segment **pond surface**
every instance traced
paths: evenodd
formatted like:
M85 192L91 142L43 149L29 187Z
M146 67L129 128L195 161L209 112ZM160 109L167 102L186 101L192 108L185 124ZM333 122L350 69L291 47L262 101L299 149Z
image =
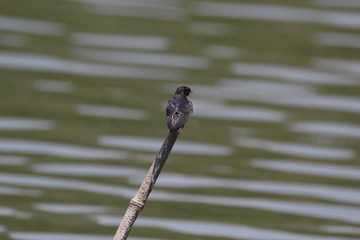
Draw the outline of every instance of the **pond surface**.
M12 0L0 5L0 240L97 240L112 239L123 214L167 135L164 107L178 86L187 85L194 91L190 97L194 105L194 114L183 130L144 209L137 220L129 238L133 240L199 239L354 240L360 238L360 2L352 0L267 1L137 0L70 0L32 1Z

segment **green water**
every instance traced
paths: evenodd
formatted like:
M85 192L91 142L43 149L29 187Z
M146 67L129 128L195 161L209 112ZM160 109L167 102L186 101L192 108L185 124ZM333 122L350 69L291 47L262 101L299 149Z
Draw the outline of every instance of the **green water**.
M37 185L30 181L31 177L48 177L54 180L71 180L116 187L129 187L133 194L144 177L140 174L116 176L58 173L38 170L42 164L64 164L70 172L72 164L114 167L129 167L146 172L156 154L156 150L136 149L129 147L114 147L101 145L98 140L102 136L128 136L161 140L167 135L164 106L177 86L188 85L194 92L190 97L194 104L194 114L187 124L178 141L212 144L228 149L229 153L215 154L178 152L171 154L162 173L164 182L167 176L209 177L205 184L181 186L161 184L162 174L152 193L158 192L177 193L183 196L228 197L251 201L257 199L270 202L284 203L284 209L269 210L264 203L259 207L226 205L220 198L216 203L150 198L139 218L158 218L252 227L257 229L287 232L308 239L356 239L360 238L359 195L328 190L328 194L350 196L344 202L335 197L319 197L309 194L261 190L241 187L241 181L295 184L309 186L338 187L360 195L359 178L327 174L285 171L255 166L254 161L259 159L264 163L276 160L307 165L334 166L350 168L360 175L359 156L360 130L360 75L356 68L348 71L330 67L320 68L313 59L334 59L359 63L360 47L340 46L333 44L326 45L315 39L315 34L324 33L353 34L360 37L359 26L338 26L324 22L279 20L202 16L196 6L203 1L170 1L164 5L159 2L118 5L111 1L94 4L78 1L33 1L13 0L0 2L0 118L29 118L52 121L49 129L18 129L0 128L0 168L2 174L12 174L15 179L29 179L29 184L0 176L1 186L26 190L36 190L39 194L0 194L0 206L16 212L0 214L0 239L17 239L14 233L27 232L106 235L111 239L117 226L104 226L93 220L99 215L122 216L131 197L119 196L115 194L94 192L80 188L44 186L49 179L42 178ZM79 54L80 50L105 50L110 52L187 55L205 60L204 66L170 67L163 62L157 64L144 62L144 57L130 63L130 56L118 62L96 60L99 54L91 55L93 59ZM168 42L159 49L151 49L84 45L76 41L74 36L80 33L103 34L162 38ZM27 143L5 144L10 140L27 140L41 144L48 143L121 151L127 155L122 159L91 159L56 154L45 144L41 150L24 150ZM167 228L140 225L132 229L131 236L158 239L254 239L253 235L224 236L205 234L172 230ZM234 74L234 63L266 64L326 73L340 76L337 84L330 83L324 75L313 77L294 71L289 76L279 77L273 75L261 76L260 71L250 74ZM293 93L286 90L275 92L263 82L256 88L223 88L225 79L250 82L259 80L271 83L285 84L305 89L304 93L294 93L294 98L328 96L325 107L314 100L314 105L287 104ZM323 11L360 15L359 8L322 6L305 1L298 2L276 1L230 1L234 3L271 4L302 9ZM143 118L116 117L110 116L98 117L81 114L77 111L80 105L105 106L137 110L145 114ZM345 134L333 133L289 131L295 123L311 121L343 124L352 127ZM167 70L176 80L126 76L108 76L109 72L118 67L130 67L149 70ZM44 204L94 205L108 208L97 212L60 213L44 210L36 206ZM235 108L268 109L281 115L280 119L268 121L234 116ZM285 202L294 204L292 210L304 205L311 212L309 204L318 204L334 210L334 217L318 216L315 208L314 215L286 212ZM19 19L25 22L30 19L50 23L49 28L38 25L39 32L29 30L31 25L13 22L7 26L4 16ZM229 54L222 58L206 51L209 46L230 46ZM322 148L319 155L306 148L295 153L285 143L297 144ZM45 82L59 81L66 90L60 91L59 86L46 90L37 88ZM323 231L330 226L354 227L358 232ZM354 213L353 220L335 217L337 207L349 210L339 211L338 215ZM112 66L106 73L96 74L96 64ZM215 114L222 108L231 108L228 118L225 113ZM298 74L300 79L315 78L314 82L291 79ZM7 157L18 157L18 163L8 163ZM344 102L328 103L338 97L345 98ZM230 184L221 180L238 181L239 187ZM221 107L206 110L212 104ZM268 239L266 233L256 239ZM273 147L272 142L285 144ZM331 156L330 149L339 150ZM341 83L350 78L351 84ZM209 117L209 112L214 113L215 117Z

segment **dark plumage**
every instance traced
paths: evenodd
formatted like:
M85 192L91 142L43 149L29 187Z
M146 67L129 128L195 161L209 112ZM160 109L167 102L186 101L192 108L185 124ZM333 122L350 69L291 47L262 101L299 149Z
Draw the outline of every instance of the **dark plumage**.
M168 128L170 132L176 130L182 129L189 118L193 111L193 107L192 102L188 100L188 96L189 96L191 92L190 88L186 86L183 86L176 89L175 94L172 99L169 100L166 109L166 117Z

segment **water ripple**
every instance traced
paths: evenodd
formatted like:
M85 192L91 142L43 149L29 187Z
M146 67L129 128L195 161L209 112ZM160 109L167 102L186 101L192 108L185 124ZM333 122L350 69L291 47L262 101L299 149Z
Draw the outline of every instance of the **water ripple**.
M278 171L296 173L308 175L319 176L334 178L344 179L358 181L360 180L360 168L358 167L347 166L327 164L318 164L306 162L298 161L279 161L271 159L254 159L249 163L255 167L274 170Z
M100 136L98 139L98 143L104 146L117 147L129 149L155 152L159 151L160 148L163 143L163 139L159 138L138 137L132 136ZM171 152L179 154L202 155L207 155L218 156L229 155L232 153L232 149L230 147L222 145L206 143L186 141L178 141Z
M44 35L63 35L65 32L66 28L64 24L46 21L42 21L25 18L21 18L12 16L0 15L0 30L25 33Z
M3 131L14 131L35 130L49 130L53 129L54 123L53 121L47 120L28 118L7 117L0 117L0 130Z
M271 239L284 240L315 240L313 239L322 240L354 240L356 239L316 235L299 234L290 232L275 230L271 230L243 225L237 224L227 224L220 222L197 221L163 218L158 218L142 217L137 221L136 225L140 227L153 228L158 228L181 233L203 236L216 237L223 239L223 238L240 239L267 240ZM121 220L117 217L104 215L100 216L95 216L95 219L99 224L107 226L116 226Z
M17 139L0 138L0 152L12 152L17 153L38 154L42 154L55 156L68 158L85 159L123 159L127 157L127 153L120 151L95 148L87 147L83 147L74 145L58 143L54 143L42 141L37 141Z
M354 150L333 147L313 146L315 145L301 143L281 142L270 141L261 139L242 138L238 138L233 140L235 145L240 147L260 149L262 150L289 155L316 159L333 160L344 160L351 159L356 156Z

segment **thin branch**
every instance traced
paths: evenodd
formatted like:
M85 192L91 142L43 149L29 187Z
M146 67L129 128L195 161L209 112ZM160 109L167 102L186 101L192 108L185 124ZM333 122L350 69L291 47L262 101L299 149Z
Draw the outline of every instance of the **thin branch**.
M126 240L131 230L131 229L139 214L144 207L150 193L170 153L177 139L180 134L180 130L178 131L171 131L166 138L160 150L147 173L145 178L138 191L135 195L131 200L126 212L118 228L113 240Z

